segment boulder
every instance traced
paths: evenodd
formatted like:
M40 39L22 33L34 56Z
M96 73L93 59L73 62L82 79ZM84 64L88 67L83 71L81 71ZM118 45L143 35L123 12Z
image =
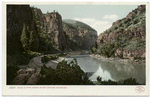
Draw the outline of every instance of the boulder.
M15 85L24 85L30 77L32 75L30 74L26 73L24 74L20 74L13 79L12 84Z
M33 73L29 79L28 80L26 84L27 85L36 85L39 81L41 77L42 76L38 73Z

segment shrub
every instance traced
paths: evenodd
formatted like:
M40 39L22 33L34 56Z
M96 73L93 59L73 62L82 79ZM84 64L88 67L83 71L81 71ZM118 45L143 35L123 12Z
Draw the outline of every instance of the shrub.
M140 20L136 19L133 21L133 24L137 24L139 21Z
M70 63L66 63L68 62L64 60L58 63L56 68L55 70L49 67L46 67L46 65L43 65L41 69L41 72L40 72L44 77L43 76L38 84L43 84L50 85L48 84L63 85L88 85L93 84L88 78L87 76L79 66L76 59L73 59Z
M82 82L82 77L84 74L84 73L79 66L76 59L75 59L72 61L68 64L67 65L67 61L63 60L63 61L57 64L56 71L58 78L61 79L61 84L81 84Z
M114 26L116 27L113 29L117 30L118 28L118 26Z
M138 85L139 84L135 78L129 78L124 80L123 80L121 84L126 85Z
M50 67L48 67L44 64L41 68L40 74L44 76L44 77L41 78L38 84L41 85L51 85L49 84L53 85L58 83L60 81L57 80L57 76L55 74L55 70Z
M117 49L118 47L119 49L120 44L121 46L120 42L116 41L112 42L110 42L106 43L103 47L100 48L100 54L107 57L111 57Z
M99 75L97 78L98 83L99 82L101 82L101 78L102 79Z
M122 27L124 25L121 23L120 22L119 27Z
M97 49L94 47L92 47L91 51L94 55L95 54L97 53Z
M26 53L34 57L42 55L42 53L30 51L27 51Z
M103 81L97 81L96 84L102 83L100 84L103 85L139 85L139 84L135 78L129 78L127 79L118 81L114 81L110 80L110 79L106 81L107 80ZM102 78L98 76L97 79Z

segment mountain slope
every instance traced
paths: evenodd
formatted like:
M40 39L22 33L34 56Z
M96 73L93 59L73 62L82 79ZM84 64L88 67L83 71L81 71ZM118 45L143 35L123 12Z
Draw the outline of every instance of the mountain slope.
M117 21L113 23L111 27L98 36L97 43L97 53L98 53L107 57L116 56L114 57L127 58L132 59L141 58L145 58L145 54L146 42L145 37L146 39L146 26L145 22L146 18L145 13L145 5L140 5L139 7L131 12L124 18Z
M94 47L95 42L97 38L97 32L92 28L88 25L84 23L77 21L69 19L65 19L67 20L63 20L63 29L69 39L75 43L77 47L79 47L81 49L90 49L93 45Z
M88 29L92 30L96 32L96 30L95 30L88 25L82 22L70 19L65 19L64 18L63 23L67 24L66 23L75 28L82 27L80 28Z

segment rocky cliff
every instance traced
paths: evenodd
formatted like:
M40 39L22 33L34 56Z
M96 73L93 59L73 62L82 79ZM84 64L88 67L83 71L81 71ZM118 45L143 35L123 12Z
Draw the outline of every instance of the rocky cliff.
M54 12L56 11L50 13L42 14L41 10L37 8L32 8L34 12L36 24L36 26L38 30L39 35L41 38L48 39L48 41L50 41L53 48L60 50L66 51L77 50L89 50L94 44L97 38L97 32L89 26L83 23L77 21L71 20L63 20L62 22L62 18L61 16L58 12ZM44 45L40 48L44 49L42 47L46 47ZM44 37L43 35L44 33Z
M69 26L73 24L67 23L63 24L61 15L57 12L54 11L49 13L43 14L41 10L37 8L31 7L28 5L7 5L7 64L13 64L18 65L27 64L30 59L35 56L40 54L41 53L55 53L67 51L86 50L93 46L95 40L96 40L97 36L96 31L89 26L80 22L78 22L74 23L79 27L73 26Z
M32 41L32 45L31 50L36 51L38 51L39 44L39 40L37 32L35 25L32 11L29 5L7 5L7 51L9 54L12 53L16 52L16 53L23 50L22 44L23 45L21 42L21 37L23 29L23 24L25 24L29 31L32 32L32 35L34 39L34 41ZM29 32L26 34L30 34Z
M112 24L112 26L108 29L98 36L97 43L99 53L108 57L113 56L124 58L134 59L135 58L145 58L145 52L146 44L145 42L146 34L145 17L146 19L145 12L145 5L140 5L139 7L128 14L125 18L118 20Z

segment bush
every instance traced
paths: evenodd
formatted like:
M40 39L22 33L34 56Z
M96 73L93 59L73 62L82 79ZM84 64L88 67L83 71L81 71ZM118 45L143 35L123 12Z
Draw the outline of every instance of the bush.
M117 30L118 28L118 26L114 26L116 27L113 29Z
M97 53L97 49L94 47L92 47L91 51L94 55L95 54Z
M51 85L49 84L53 85L59 83L59 79L58 81L57 77L55 73L55 70L50 67L48 67L44 64L41 68L40 74L44 76L44 77L41 78L38 84L41 85Z
M101 78L102 79L99 75L97 78L98 83L99 82L101 82Z
M12 81L17 74L17 72L19 69L18 65L10 65L8 66L7 67L7 85L11 84Z
M119 27L122 27L123 25L123 23L121 23L120 22Z
M51 84L55 85L53 84L58 85L88 85L93 84L88 78L87 76L79 66L76 59L73 59L70 63L66 63L68 62L64 60L63 61L58 63L56 68L55 70L49 67L46 67L46 65L43 65L40 73L45 77L42 77L40 83L37 84L42 84L49 85Z
M86 79L87 80L85 77L86 77L86 76L79 66L76 59L72 59L74 60L72 61L68 64L67 65L67 61L63 60L62 62L58 63L57 67L56 68L56 72L59 79L61 79L61 84L78 85L83 84L87 81L82 81Z
M117 82L123 85L139 85L139 84L135 78L130 78L120 81Z
M108 81L104 80L106 81L97 81L96 84L99 84L100 82L100 85L139 85L139 84L135 78L128 78L128 79L117 81L113 81L109 79ZM97 79L100 79L102 77L98 76Z
M137 24L139 21L140 20L136 19L133 21L133 24Z
M99 53L104 56L109 57L111 57L117 49L118 48L119 48L121 44L119 43L121 42L115 41L114 42L110 42L106 43L103 47L100 48L100 52Z

